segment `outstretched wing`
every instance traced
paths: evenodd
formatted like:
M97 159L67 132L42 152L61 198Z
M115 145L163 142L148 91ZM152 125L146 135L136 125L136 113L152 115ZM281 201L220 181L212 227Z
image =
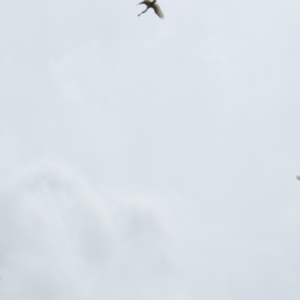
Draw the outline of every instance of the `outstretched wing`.
M149 4L153 1L151 0L145 0L141 2L136 5L144 4L148 6L148 4Z
M164 15L161 9L160 10L160 6L156 3L153 5L153 8L155 12L159 17L163 19L164 17Z

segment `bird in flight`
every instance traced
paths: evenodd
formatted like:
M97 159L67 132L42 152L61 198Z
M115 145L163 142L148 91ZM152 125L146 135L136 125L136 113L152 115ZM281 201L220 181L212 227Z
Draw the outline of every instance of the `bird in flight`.
M145 0L141 2L136 5L145 4L147 6L146 10L142 12L137 16L139 16L144 13L150 8L152 8L158 16L162 19L164 18L164 15L161 9L160 10L160 6L158 5L156 0Z

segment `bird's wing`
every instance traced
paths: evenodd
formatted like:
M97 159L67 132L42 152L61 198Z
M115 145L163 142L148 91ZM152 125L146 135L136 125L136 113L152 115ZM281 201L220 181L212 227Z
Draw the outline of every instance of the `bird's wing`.
M160 10L160 6L156 3L153 5L153 8L155 12L159 17L163 19L164 17L164 15L161 9Z
M153 1L149 0L145 0L141 2L136 5L142 4L145 4L146 5L151 3Z

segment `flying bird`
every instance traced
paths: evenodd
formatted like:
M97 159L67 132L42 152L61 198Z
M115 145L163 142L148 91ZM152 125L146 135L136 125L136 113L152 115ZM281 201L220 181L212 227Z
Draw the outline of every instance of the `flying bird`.
M164 15L161 9L160 10L160 6L158 5L156 0L145 0L141 2L136 5L145 4L147 6L146 10L142 12L137 16L139 16L144 13L150 8L152 8L158 16L162 19L164 18Z
M297 174L296 179L300 180L300 175L298 175Z

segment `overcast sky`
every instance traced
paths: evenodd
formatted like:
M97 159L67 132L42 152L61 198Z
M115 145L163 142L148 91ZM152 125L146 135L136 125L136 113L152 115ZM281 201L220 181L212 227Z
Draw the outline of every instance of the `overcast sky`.
M136 1L80 0L0 0L0 298L4 300L142 300L300 300L300 185L295 176L300 174L300 18L300 4L299 0L199 1L159 0L166 19L161 20L151 10L137 18L144 7L135 5Z

